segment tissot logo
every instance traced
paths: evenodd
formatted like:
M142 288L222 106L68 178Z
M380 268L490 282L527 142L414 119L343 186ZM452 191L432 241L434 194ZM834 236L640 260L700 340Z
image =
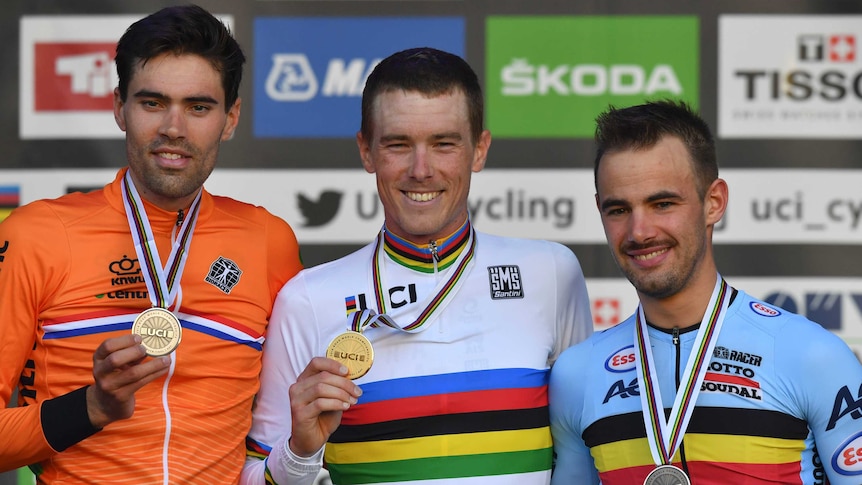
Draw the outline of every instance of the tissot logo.
M718 131L720 136L738 138L774 137L835 138L858 138L862 125L862 65L857 54L857 41L862 35L862 16L842 16L722 15L719 20L719 116Z
M840 34L842 35L800 35L798 38L798 56L800 61L808 61L821 62L827 60L833 62L853 62L856 58L856 35Z

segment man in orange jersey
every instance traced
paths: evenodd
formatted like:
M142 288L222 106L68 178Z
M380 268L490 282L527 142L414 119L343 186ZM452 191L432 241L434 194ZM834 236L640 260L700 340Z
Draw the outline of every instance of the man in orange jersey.
M263 337L277 291L301 268L295 236L287 223L263 209L209 193L201 188L216 164L220 142L231 138L240 116L239 86L245 58L238 44L219 20L198 6L165 8L133 24L118 42L116 60L120 83L114 92L114 116L120 128L126 132L128 167L120 170L114 181L98 191L33 202L14 211L0 226L0 403L5 407L17 386L19 407L0 410L0 471L29 465L41 482L140 483L228 483L238 481L245 455L244 440L251 421L252 398L257 393Z

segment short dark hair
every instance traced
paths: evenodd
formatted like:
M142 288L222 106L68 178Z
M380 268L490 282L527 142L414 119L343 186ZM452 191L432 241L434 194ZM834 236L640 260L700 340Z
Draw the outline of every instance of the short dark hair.
M229 111L237 100L245 57L239 45L224 24L206 10L196 5L184 5L165 8L133 23L125 32L117 44L115 61L119 80L120 99L126 101L129 84L136 64L140 62L144 64L151 59L166 53L177 55L191 54L200 56L209 61L221 75L225 96L225 112Z
M714 139L708 125L689 105L682 101L662 100L620 109L611 107L596 118L595 140L597 149L594 167L594 177L597 176L600 162L605 153L623 150L636 150L653 147L665 136L676 136L683 142L689 154L698 183L697 191L700 197L704 197L707 189L712 182L718 178L718 169Z
M466 61L457 55L429 47L420 47L400 51L382 60L373 70L366 82L363 92L361 107L361 134L368 140L372 135L372 108L375 99L382 93L396 90L415 91L428 96L436 96L461 90L466 96L471 135L475 144L483 132L484 102L482 91L476 74Z

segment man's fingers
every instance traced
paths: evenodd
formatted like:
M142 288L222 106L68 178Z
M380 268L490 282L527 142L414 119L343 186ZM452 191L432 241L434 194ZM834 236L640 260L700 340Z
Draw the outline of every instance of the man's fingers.
M141 336L133 334L129 334L118 337L111 338L104 341L96 350L94 354L94 360L100 360L104 359L114 352L124 349L140 346L141 342Z
M94 369L94 375L96 379L96 384L102 389L108 391L122 388L140 381L149 382L163 374L168 370L171 361L170 357L164 356L144 361L135 365L127 365L128 356L116 359L120 364L119 366L112 364L114 356L120 353L126 352L130 349L125 349L111 355L100 363L102 368L98 370Z

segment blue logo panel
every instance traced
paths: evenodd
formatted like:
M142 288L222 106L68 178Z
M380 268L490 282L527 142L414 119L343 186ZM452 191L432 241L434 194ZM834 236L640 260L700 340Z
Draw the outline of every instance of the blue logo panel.
M464 57L465 45L465 21L461 17L357 18L313 18L281 17L277 18L258 18L254 20L253 115L253 134L258 138L354 137L360 126L360 102L365 80L377 62L393 53L407 48L427 46L437 48Z

